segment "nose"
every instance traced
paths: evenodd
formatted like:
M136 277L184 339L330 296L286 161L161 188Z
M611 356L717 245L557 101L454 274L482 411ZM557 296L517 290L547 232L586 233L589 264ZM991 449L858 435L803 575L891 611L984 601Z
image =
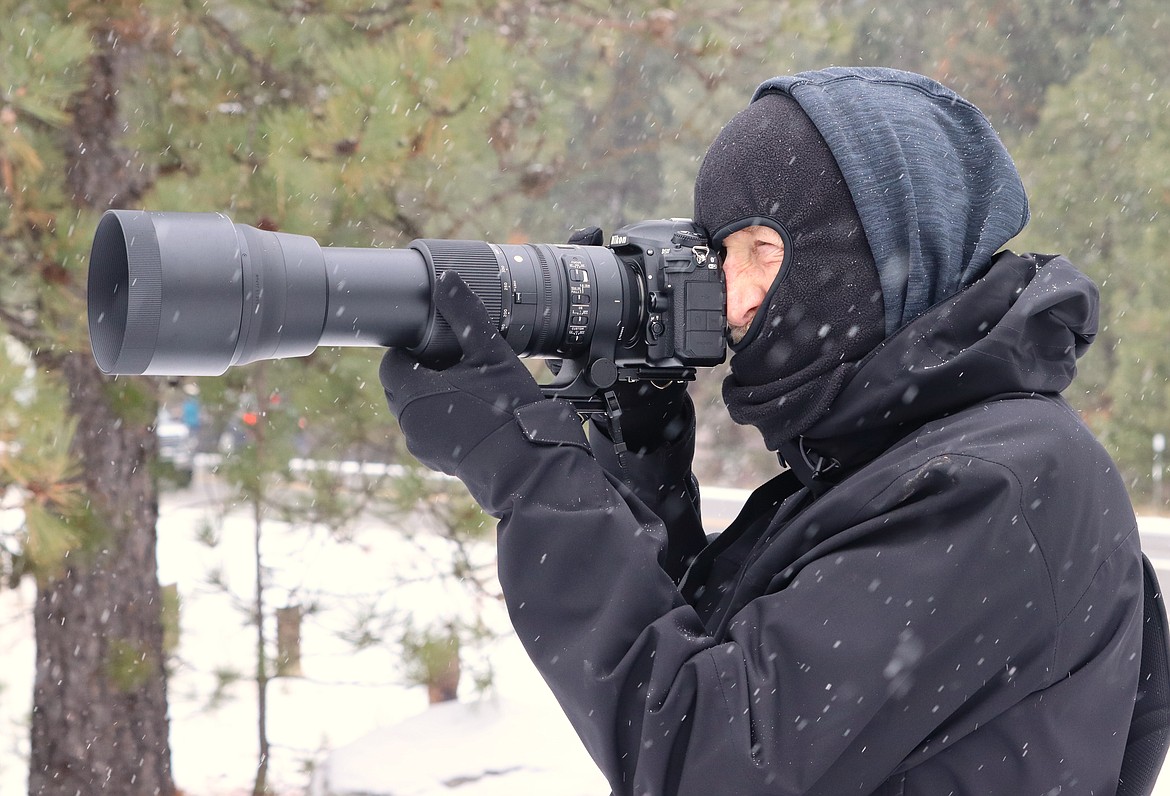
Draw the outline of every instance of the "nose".
M732 270L726 274L726 312L728 325L732 328L744 327L750 324L758 311L766 293L766 289L755 281Z

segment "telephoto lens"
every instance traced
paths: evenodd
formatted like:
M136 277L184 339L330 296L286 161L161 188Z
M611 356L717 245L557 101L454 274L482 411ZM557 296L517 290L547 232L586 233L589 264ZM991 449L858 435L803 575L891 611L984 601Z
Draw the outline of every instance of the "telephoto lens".
M517 353L528 357L573 358L601 339L610 351L633 340L641 323L645 290L639 270L604 247L549 244L496 245L480 241L416 240L406 249L322 247L312 238L236 224L223 214L110 210L99 221L91 250L87 296L91 344L97 365L105 374L194 376L223 374L229 367L262 360L309 355L319 346L376 346L409 348L425 361L440 362L459 354L454 334L433 308L432 293L437 273L455 269L487 307L489 316Z

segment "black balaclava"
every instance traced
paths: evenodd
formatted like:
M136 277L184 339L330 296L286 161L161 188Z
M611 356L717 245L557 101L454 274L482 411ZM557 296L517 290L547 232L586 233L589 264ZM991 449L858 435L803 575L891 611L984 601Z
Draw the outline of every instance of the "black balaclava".
M885 338L884 310L878 273L854 203L837 163L824 140L798 103L786 94L772 93L759 97L726 125L705 154L695 185L695 222L707 231L714 246L720 246L727 235L755 224L774 228L783 238L785 250L781 268L743 341L732 346L731 372L724 382L723 397L733 420L758 427L771 451L798 437L824 415L858 362Z

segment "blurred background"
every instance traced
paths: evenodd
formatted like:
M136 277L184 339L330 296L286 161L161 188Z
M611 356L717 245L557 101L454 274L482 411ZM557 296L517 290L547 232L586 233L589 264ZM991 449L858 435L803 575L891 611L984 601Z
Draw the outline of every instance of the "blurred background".
M1013 249L1065 253L1102 286L1102 326L1068 397L1114 455L1144 516L1164 514L1165 435L1170 432L1170 226L1170 14L1161 0L743 0L597 2L577 0L0 0L0 580L0 630L10 639L12 672L0 672L0 780L35 794L300 793L346 732L323 733L303 746L274 743L271 713L293 680L312 681L315 653L372 666L380 686L401 690L412 707L491 694L499 682L491 651L508 634L492 573L492 528L456 484L421 473L406 453L377 383L378 350L320 350L305 359L259 363L213 379L103 378L91 360L85 321L86 256L98 217L108 207L222 212L238 223L314 236L322 245L404 247L416 236L558 243L590 223L609 231L642 218L690 215L693 177L706 145L766 77L834 64L887 65L926 73L953 87L984 110L1015 157L1030 192L1033 219ZM705 371L692 389L700 416L699 479L719 489L751 488L778 470L754 431L731 424L718 397L723 367ZM216 734L185 734L187 718L211 716L226 700L246 704L248 731L229 744L249 760L238 775L199 779L193 759L217 770ZM382 562L368 579L357 578L353 555ZM196 628L193 617L211 600L221 607ZM411 554L377 558L402 543Z

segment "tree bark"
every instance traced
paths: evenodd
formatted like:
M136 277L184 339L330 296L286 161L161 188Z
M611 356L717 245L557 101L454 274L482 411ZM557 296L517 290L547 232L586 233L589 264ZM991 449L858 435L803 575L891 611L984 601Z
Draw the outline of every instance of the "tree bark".
M79 421L73 447L83 466L84 486L90 501L86 518L77 518L82 546L69 554L56 577L43 579L38 585L35 625L37 655L32 717L29 792L32 796L70 796L99 793L151 796L172 796L175 792L171 771L161 600L156 557L157 486L152 470L157 444L153 429L157 390L147 379L112 381L102 376L86 350L62 355L43 351L37 360L61 372L70 388L70 412ZM120 76L135 48L112 30L93 30L99 51L90 59L91 81L73 102L67 178L77 206L98 207L120 206L137 200L150 178L135 168L132 157L118 145L121 129L117 101Z
M84 548L70 555L60 576L39 586L35 622L37 661L32 722L29 792L35 796L69 796L99 792L169 796L175 792L171 774L160 592L156 569L157 494L150 468L156 443L149 426L126 423L113 408L99 372L85 354L68 354L63 368L71 388L71 402L79 423L74 445L85 463L84 478L93 519Z

